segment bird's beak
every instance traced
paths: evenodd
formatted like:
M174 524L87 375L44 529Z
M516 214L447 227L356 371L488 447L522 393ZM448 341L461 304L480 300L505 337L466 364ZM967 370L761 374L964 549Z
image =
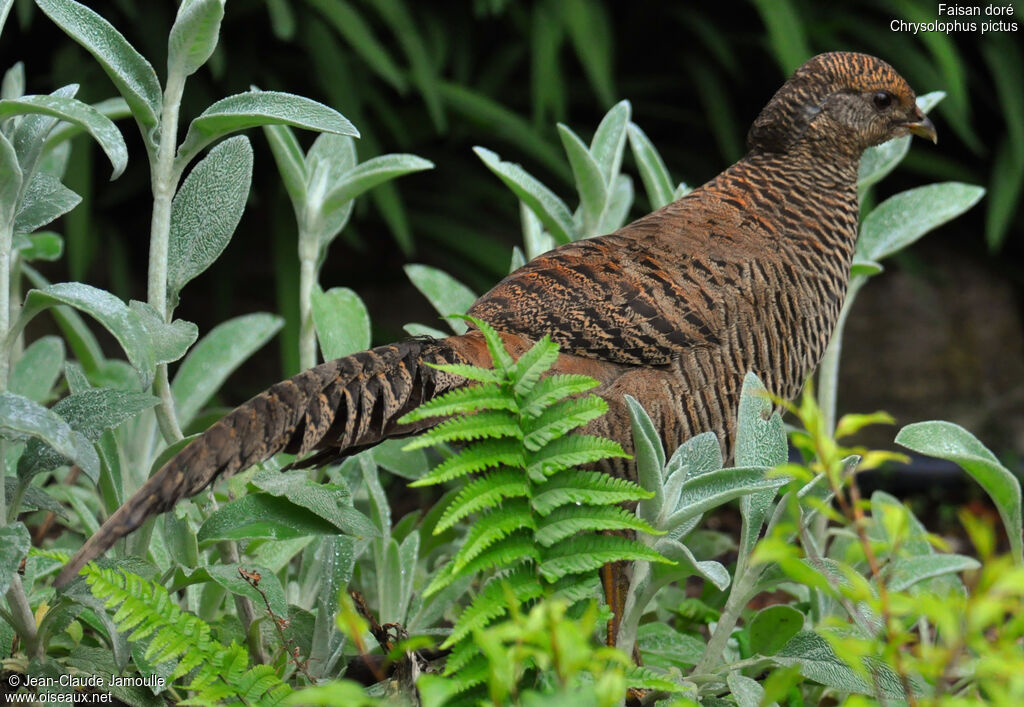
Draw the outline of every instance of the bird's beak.
M935 144L937 144L937 135L935 127L930 119L918 110L914 120L903 124L912 134L929 139Z

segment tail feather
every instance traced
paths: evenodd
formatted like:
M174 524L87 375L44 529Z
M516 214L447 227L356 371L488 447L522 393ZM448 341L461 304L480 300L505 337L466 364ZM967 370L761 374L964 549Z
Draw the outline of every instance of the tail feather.
M169 510L180 500L197 494L218 477L237 473L284 450L302 457L315 451L319 452L295 466L322 464L360 451L390 437L407 436L431 425L428 421L412 425L398 425L398 418L436 395L464 384L466 380L434 369L429 363L478 363L473 355L482 349L474 340L478 335L472 334L442 340L414 339L361 352L314 367L269 388L218 421L161 468L89 538L55 580L58 587L72 580L84 565L111 547L116 541L140 527L149 517Z

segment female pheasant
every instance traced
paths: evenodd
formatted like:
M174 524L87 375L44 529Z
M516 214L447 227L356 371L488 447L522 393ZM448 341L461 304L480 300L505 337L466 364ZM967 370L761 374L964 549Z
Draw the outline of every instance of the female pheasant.
M856 186L859 158L867 147L911 133L936 140L933 125L916 106L914 91L889 64L866 54L837 52L818 55L799 68L763 109L748 134L748 155L703 186L614 233L555 248L511 274L475 303L469 313L495 326L514 356L547 333L562 349L555 371L587 374L602 382L596 392L609 402L609 414L592 422L586 431L608 436L631 448L630 423L622 397L630 394L645 406L669 451L694 434L712 429L730 458L739 393L745 372L754 371L774 394L791 399L823 355L845 295L857 232L858 199ZM468 382L430 367L428 363L467 363L488 367L491 360L478 330L441 340L413 339L373 349L319 365L275 385L221 419L153 475L83 546L57 578L58 586L71 580L81 567L152 516L201 491L218 476L232 474L282 451L311 456L299 465L309 466L350 455L389 438L415 434L428 424L400 425L396 420L422 402ZM630 477L635 471L621 460L609 472Z

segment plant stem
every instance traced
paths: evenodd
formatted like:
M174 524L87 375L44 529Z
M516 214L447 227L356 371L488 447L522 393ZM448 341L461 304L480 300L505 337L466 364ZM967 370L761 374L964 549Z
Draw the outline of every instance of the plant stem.
M4 349L0 353L0 392L6 391L8 381L10 361L9 359L10 351L6 341L11 319L11 252L13 245L13 220L8 223L0 224L0 339L5 342Z
M858 292L867 280L862 274L851 278L846 297L838 317L828 346L819 366L818 387L818 404L824 416L825 430L828 435L833 435L836 422L838 372L842 346L843 333L847 317Z
M317 278L315 246L311 247L308 242L312 240L309 234L300 231L299 240L300 275L299 290L299 311L300 321L299 344L299 360L302 370L314 367L317 362L316 334L312 316L312 297Z
M160 134L155 161L151 162L152 191L154 200L151 227L150 256L147 288L148 302L168 322L171 314L167 302L167 277L171 213L172 201L177 188L180 173L174 162L180 104L185 84L185 75L170 67L168 76L161 115ZM173 401L168 383L167 364L160 364L157 368L154 389L161 401L156 410L157 421L164 438L169 443L182 438L181 430L176 418Z
M10 610L10 618L17 634L24 644L26 654L32 658L41 657L40 646L38 640L38 633L35 618L21 582L20 576L15 573L9 586L6 596Z

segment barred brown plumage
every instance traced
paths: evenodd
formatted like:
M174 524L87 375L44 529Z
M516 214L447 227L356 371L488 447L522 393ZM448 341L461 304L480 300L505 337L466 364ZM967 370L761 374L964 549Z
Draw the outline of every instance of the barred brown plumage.
M546 333L563 349L554 371L588 374L602 382L596 392L609 402L609 413L589 424L587 432L606 435L632 448L624 396L632 395L645 406L670 451L691 435L707 430L717 433L727 459L730 455L742 376L752 369L775 395L792 398L823 355L845 294L857 231L857 168L861 153L869 146L910 133L934 138L934 128L916 106L914 92L888 64L868 55L837 52L816 56L797 70L756 119L748 135L749 154L715 178L683 198L608 235L565 245L531 260L478 300L469 313L495 326L515 357ZM298 467L346 456L390 438L414 434L426 425L402 426L396 420L423 401L467 382L426 365L439 362L490 365L482 335L472 331L442 340L416 339L380 347L317 366L274 386L227 415L167 463L92 536L56 579L63 585L86 563L153 515L202 490L218 476L234 473L281 451L313 455ZM629 477L636 472L618 459L607 471ZM882 109L874 98L882 91L892 97Z

